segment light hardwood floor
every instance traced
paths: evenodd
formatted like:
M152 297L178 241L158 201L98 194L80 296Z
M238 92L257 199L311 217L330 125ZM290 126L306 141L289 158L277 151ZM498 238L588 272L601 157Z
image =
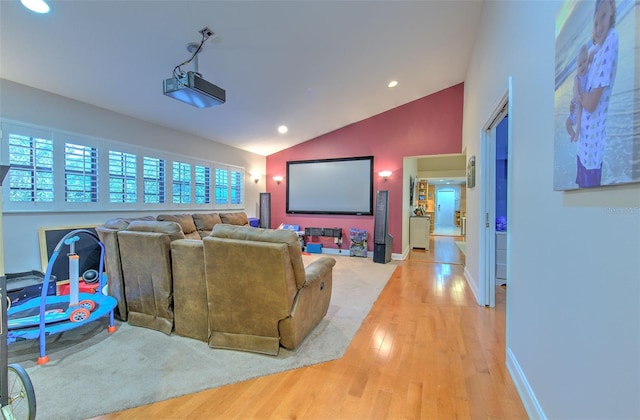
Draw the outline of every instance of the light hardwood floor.
M455 419L526 419L527 415L505 366L505 293L503 288L497 288L496 308L479 307L463 276L464 257L455 244L456 237L435 237L431 239L431 251L414 250L398 267L341 359L217 388L104 416L98 419L229 419Z

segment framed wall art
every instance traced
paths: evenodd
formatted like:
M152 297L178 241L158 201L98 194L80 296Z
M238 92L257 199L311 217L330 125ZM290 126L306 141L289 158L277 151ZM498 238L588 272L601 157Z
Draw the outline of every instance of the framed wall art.
M476 160L475 156L471 156L468 160L467 167L467 188L471 188L475 187L476 173Z

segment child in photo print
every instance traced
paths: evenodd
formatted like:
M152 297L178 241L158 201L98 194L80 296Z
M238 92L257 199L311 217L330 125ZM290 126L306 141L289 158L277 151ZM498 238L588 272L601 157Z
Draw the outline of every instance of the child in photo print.
M607 139L606 130L607 113L612 89L615 81L618 59L618 35L615 29L616 17L616 7L615 0L597 0L593 20L593 42L596 47L592 61L588 66L585 89L578 89L577 105L570 108L577 108L576 113L581 109L580 121L576 131L578 141L576 183L581 188L599 186L601 182L602 167Z

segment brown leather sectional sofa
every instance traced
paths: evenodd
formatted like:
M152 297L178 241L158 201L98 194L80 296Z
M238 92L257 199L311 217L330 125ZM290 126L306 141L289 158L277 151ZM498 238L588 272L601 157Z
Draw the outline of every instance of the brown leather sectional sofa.
M135 218L117 218L107 221L104 225L96 227L96 231L100 239L105 245L105 268L108 278L109 294L117 300L118 304L115 310L116 317L123 321L128 321L131 303L136 308L135 302L128 302L125 292L122 263L132 267L146 267L149 276L152 272L151 268L138 263L139 259L148 260L152 259L155 263L156 276L171 278L170 251L169 241L180 239L200 239L210 234L214 226L219 223L228 223L245 226L249 224L248 218L245 212L226 213L180 214L173 215L165 214ZM148 239L141 244L129 246L125 245L129 252L122 254L120 243L120 231L139 232L147 230L150 234L155 231L156 235L137 233L126 238L157 236L160 243L154 245L160 249L152 249L152 240ZM178 226L168 224L146 224L141 222L157 222L176 222ZM156 292L169 296L170 290ZM134 293L131 287L126 291L130 294ZM126 240L127 244L135 239ZM143 247L138 250L137 246ZM165 331L168 327L160 330ZM136 316L134 315L134 325Z
M294 350L327 313L331 294L333 258L323 257L304 268L297 235L292 231L263 229L250 227L245 212L234 213L166 215L136 219L114 219L95 229L106 248L106 267L110 294L118 300L117 317L133 325L150 328L169 334L173 333L207 342L210 347L236 349L277 355L280 346Z

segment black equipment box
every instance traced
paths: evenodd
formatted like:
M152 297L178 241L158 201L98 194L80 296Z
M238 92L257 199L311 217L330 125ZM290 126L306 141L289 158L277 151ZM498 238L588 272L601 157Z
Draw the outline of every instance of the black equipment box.
M33 271L18 273L6 274L7 284L7 295L11 302L11 306L21 304L32 298L41 297L44 280L44 273L34 270ZM48 284L47 295L56 295L56 280L55 276L51 276Z
M321 236L338 238L342 238L342 228L319 228L312 227L308 228L305 228L305 236Z

